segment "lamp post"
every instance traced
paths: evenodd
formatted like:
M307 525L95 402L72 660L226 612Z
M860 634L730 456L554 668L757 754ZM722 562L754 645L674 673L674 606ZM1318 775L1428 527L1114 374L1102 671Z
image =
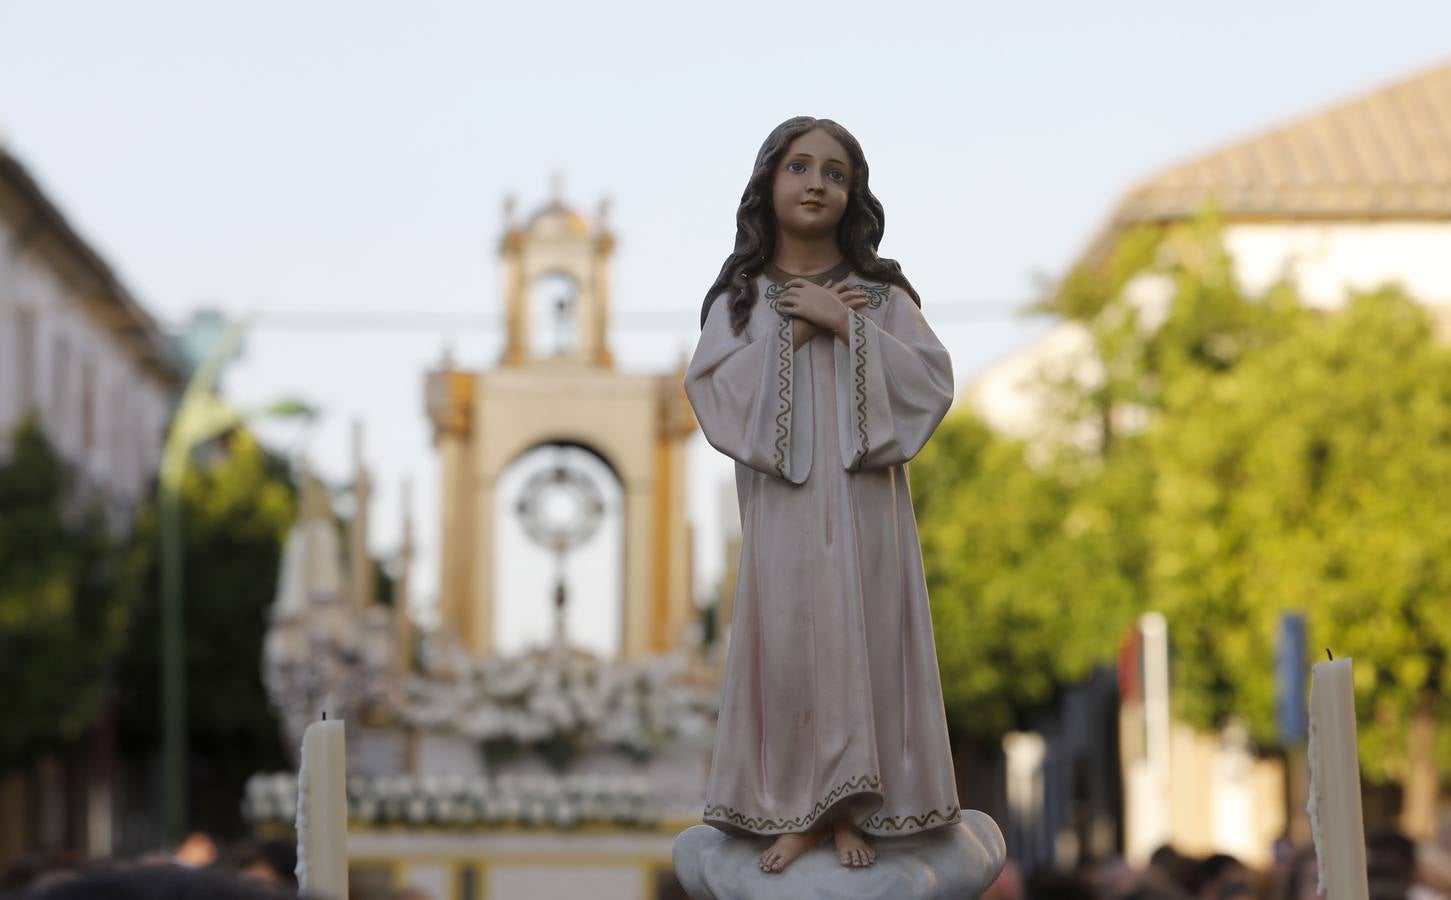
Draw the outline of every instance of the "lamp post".
M215 391L222 370L237 354L250 319L230 323L187 384L168 429L159 477L161 628L160 638L162 734L162 819L164 840L173 847L184 837L187 783L185 747L186 717L183 597L184 593L184 555L181 510L181 491L192 449L244 423L255 414L242 413L219 398ZM276 403L259 412L270 415L311 417L314 411L301 402L292 400Z

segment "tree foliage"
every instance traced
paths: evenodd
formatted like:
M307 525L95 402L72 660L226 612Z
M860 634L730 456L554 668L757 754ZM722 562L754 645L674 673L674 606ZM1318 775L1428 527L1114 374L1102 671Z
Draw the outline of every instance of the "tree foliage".
M1037 469L1026 462L1023 444L996 436L970 412L951 415L914 463L911 471L948 716L954 731L989 740L1024 724L1030 715L1051 701L1059 687L1087 675L1141 607L1137 575L1143 564L1143 549L1133 513L1142 506L1147 488L1140 455L1123 452L1106 464L1094 460Z
M237 803L246 779L251 773L285 767L280 728L271 711L259 673L268 610L275 596L283 540L295 517L296 501L286 462L267 452L247 431L232 432L226 447L190 467L181 490L185 557L183 601L187 731L197 824L226 831L238 823ZM121 672L120 734L124 747L133 754L150 755L159 744L159 543L157 510L153 503L140 517L134 566L147 590L129 631Z
M1441 717L1451 710L1451 670L1444 664L1451 642L1451 412L1451 351L1435 343L1425 313L1395 289L1354 297L1345 310L1328 315L1301 315L1297 328L1252 354L1229 375L1185 377L1174 384L1153 437L1159 484L1153 518L1156 551L1151 582L1154 595L1172 623L1177 652L1177 697L1182 714L1202 726L1242 717L1262 743L1274 742L1272 643L1280 611L1304 610L1312 644L1355 658L1364 761L1371 776L1397 776L1405 771L1405 726L1418 703L1431 696Z
M75 474L53 449L36 419L31 416L13 434L10 457L0 466L0 683L7 688L3 726L0 730L0 769L27 761L40 752L61 748L83 735L96 719L106 696L106 687L134 600L122 575L125 563L118 541L109 534L102 511L77 491Z
M1280 613L1295 608L1308 614L1311 645L1355 656L1363 757L1372 776L1396 777L1405 770L1405 730L1413 709L1451 714L1451 615L1451 378L1451 350L1436 341L1425 313L1396 289L1368 293L1331 312L1308 309L1285 283L1254 297L1241 290L1213 213L1169 230L1129 232L1104 265L1084 267L1067 278L1047 307L1080 323L1090 338L1092 363L1046 386L1047 432L1058 437L1052 448L1023 445L993 434L968 411L954 412L911 468L950 721L957 730L994 738L1052 698L1056 688L1113 659L1120 635L1144 609L1161 609L1170 621L1176 713L1203 728L1243 719L1262 745L1274 743L1274 640Z

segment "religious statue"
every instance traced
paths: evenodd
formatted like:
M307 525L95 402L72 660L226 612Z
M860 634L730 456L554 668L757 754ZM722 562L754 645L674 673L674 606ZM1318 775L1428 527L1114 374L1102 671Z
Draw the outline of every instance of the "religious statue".
M961 822L918 537L905 466L932 435L954 398L950 356L924 319L919 296L896 261L878 256L885 212L868 185L868 165L858 141L836 121L797 116L774 128L761 147L737 212L736 245L704 299L701 334L685 377L685 388L704 434L714 447L734 460L743 545L716 742L706 793L703 821L729 834L775 837L758 859L762 872L778 873L830 834L841 866L857 868L874 864L873 838L911 835Z

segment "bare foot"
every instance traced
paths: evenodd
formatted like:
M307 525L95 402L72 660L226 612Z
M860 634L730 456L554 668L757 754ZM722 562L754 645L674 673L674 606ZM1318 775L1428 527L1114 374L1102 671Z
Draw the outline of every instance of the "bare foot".
M875 851L866 843L862 834L847 818L837 819L833 826L834 840L839 862L845 867L864 867L872 865L875 859Z
M801 833L788 833L779 835L769 848L761 854L759 865L762 871L770 874L779 873L790 863L821 840L823 834L820 830Z

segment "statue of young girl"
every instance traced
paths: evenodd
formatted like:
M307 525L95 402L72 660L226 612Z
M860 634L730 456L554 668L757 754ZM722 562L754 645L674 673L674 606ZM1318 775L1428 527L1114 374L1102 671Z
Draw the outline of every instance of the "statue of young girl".
M908 488L906 463L921 449L949 408L954 391L950 357L923 318L918 296L896 262L876 255L884 227L884 209L868 188L868 166L856 138L834 121L798 116L779 125L763 143L737 213L736 245L704 299L701 335L685 379L686 391L709 443L735 461L743 544L716 746L707 787L704 821L729 833L778 836L760 858L762 870L776 873L831 832L843 866L870 866L876 855L863 836L898 836L955 823L960 817L918 538Z

